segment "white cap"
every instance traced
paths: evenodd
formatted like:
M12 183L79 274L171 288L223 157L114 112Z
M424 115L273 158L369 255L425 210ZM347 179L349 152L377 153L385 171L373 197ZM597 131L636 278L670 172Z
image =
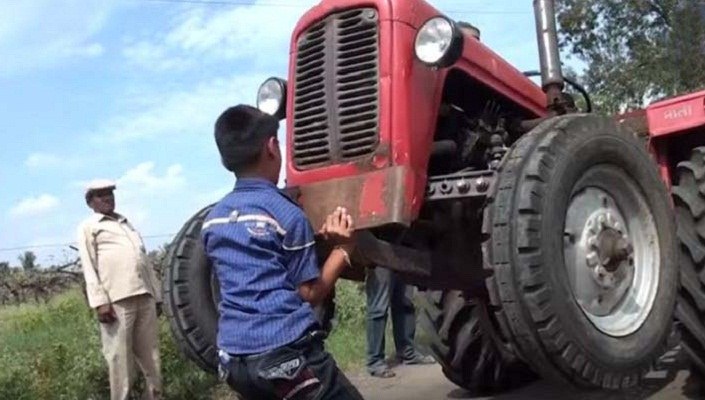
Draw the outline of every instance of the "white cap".
M85 189L85 193L86 195L93 191L104 189L115 189L116 185L114 181L109 180L105 179L97 179L88 183Z

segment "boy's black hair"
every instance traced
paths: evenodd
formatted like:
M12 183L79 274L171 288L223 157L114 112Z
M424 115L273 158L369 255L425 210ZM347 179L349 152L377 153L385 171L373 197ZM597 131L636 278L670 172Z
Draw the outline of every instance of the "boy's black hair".
M481 32L479 28L468 22L462 21L458 21L457 24L460 28L465 28L469 30L474 32L477 39L479 40L481 35Z
M279 121L274 117L261 111L254 107L246 105L237 105L224 111L217 120L215 124L215 139L224 167L230 171L236 174L245 170L257 162L263 145L270 138L277 135Z

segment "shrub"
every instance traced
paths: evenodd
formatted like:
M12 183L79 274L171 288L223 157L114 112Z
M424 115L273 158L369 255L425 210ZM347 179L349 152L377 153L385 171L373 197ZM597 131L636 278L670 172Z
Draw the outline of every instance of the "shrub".
M0 309L0 399L34 400L39 399L101 399L109 397L107 366L102 356L98 323L92 310L88 309L80 291L75 290L56 298L46 305L25 305ZM166 321L161 320L160 346L166 399L210 399L210 390L215 384L215 378L202 372L180 356L170 335ZM144 385L138 383L137 390Z

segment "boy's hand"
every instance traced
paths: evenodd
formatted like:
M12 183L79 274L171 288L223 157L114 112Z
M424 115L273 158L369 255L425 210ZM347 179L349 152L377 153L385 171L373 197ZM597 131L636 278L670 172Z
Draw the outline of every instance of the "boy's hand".
M352 216L348 214L346 209L342 207L338 207L334 212L328 215L319 233L328 241L330 241L333 245L342 247L346 252L351 253L354 248L354 242L353 237L354 225Z

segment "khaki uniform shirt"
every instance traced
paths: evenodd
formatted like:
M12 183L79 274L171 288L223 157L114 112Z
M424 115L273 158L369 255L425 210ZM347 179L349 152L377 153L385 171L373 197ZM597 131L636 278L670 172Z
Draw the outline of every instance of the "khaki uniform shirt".
M139 234L124 216L118 215L117 220L102 214L96 213L80 225L78 231L78 244L83 273L85 278L88 299L90 307L94 308L130 297L142 294L151 294L157 302L161 302L161 295L155 271L148 264L143 241Z

